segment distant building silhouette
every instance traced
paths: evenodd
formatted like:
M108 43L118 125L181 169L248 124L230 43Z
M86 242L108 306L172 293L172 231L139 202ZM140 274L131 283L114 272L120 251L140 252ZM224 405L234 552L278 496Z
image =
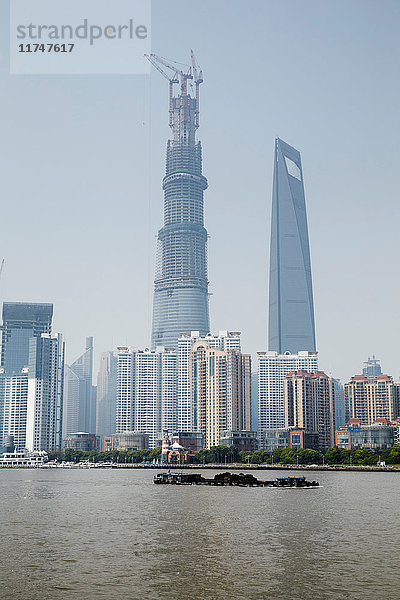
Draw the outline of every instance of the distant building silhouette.
M364 362L364 366L363 369L362 374L370 380L374 380L376 376L381 375L382 371L380 363L380 360L375 358L375 354L371 357L368 357L368 360Z
M96 402L95 391L92 384L93 370L93 337L86 337L86 343L85 352L70 365L66 365L65 372L64 416L63 419L63 436L76 432L82 432L95 433L96 429Z
M104 352L100 354L100 365L97 380L96 407L96 434L102 438L106 436L110 436L116 432L116 413L117 391L117 356L116 352Z

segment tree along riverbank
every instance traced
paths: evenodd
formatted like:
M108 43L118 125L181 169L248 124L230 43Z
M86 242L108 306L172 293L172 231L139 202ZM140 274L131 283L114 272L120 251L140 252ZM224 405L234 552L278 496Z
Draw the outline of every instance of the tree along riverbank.
M196 452L192 466L222 466L239 464L254 468L295 468L300 467L328 469L335 466L341 466L349 470L354 470L358 467L377 467L377 471L382 469L377 463L383 463L387 466L400 466L400 445L396 445L390 448L377 453L372 450L355 449L349 450L336 447L330 448L324 453L308 449L280 448L271 452L260 450L254 452L240 451L233 447L218 446ZM96 450L88 452L72 449L49 451L49 460L65 461L76 463L87 461L94 463L113 463L120 466L125 465L151 466L161 460L161 449L154 449L100 452Z

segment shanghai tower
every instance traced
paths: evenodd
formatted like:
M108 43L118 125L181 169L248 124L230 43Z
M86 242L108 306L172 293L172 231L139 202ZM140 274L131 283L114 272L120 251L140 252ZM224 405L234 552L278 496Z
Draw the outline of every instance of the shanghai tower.
M204 226L203 208L204 204L203 193L207 186L207 180L202 174L202 151L200 142L196 140L196 131L199 126L199 85L203 82L202 72L198 67L192 51L191 54L192 66L185 71L161 57L152 54L146 57L169 82L169 125L172 131L172 138L167 142L166 165L166 173L163 180L164 202L164 226L159 230L156 272L154 287L152 335L152 346L177 347L178 338L182 333L194 330L205 336L209 331L208 284L207 271L207 232ZM192 95L188 92L188 86L195 89ZM176 83L178 87L178 94L174 93ZM169 69L170 73L165 72L165 68Z
M269 312L268 349L279 353L305 351L315 352L316 348L312 280L307 220L302 170L300 153L277 137L275 144L271 231L269 290Z

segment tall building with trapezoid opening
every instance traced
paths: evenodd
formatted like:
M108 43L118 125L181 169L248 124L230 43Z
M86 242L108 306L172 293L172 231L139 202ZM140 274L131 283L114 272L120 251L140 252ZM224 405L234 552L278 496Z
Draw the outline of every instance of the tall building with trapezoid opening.
M309 242L303 177L300 153L278 137L275 142L274 172L272 210L270 254L268 350L282 354L286 352L295 353L302 351L315 352L316 346L312 281Z

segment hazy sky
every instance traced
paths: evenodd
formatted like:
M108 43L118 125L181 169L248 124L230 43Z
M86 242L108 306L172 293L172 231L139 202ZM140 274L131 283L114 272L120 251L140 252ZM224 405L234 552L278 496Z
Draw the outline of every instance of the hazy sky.
M373 353L382 360L384 372L400 377L399 326L400 281L399 277L400 77L400 2L396 0L308 0L154 0L152 12L152 48L155 53L186 63L193 47L205 74L201 88L199 137L203 145L203 170L210 184L206 194L206 226L210 235L209 250L210 309L212 330L229 329L242 331L243 349L254 354L266 348L268 261L274 137L278 135L301 152L306 191L316 315L317 342L321 368L345 380L361 370L362 362ZM83 352L86 335L93 335L97 353L126 343L142 348L149 344L157 228L162 227L162 181L168 128L168 84L155 70L149 75L9 76L8 9L5 0L0 5L1 40L0 85L2 203L0 253L7 260L1 283L1 300L54 302L54 328L66 337L68 362Z

